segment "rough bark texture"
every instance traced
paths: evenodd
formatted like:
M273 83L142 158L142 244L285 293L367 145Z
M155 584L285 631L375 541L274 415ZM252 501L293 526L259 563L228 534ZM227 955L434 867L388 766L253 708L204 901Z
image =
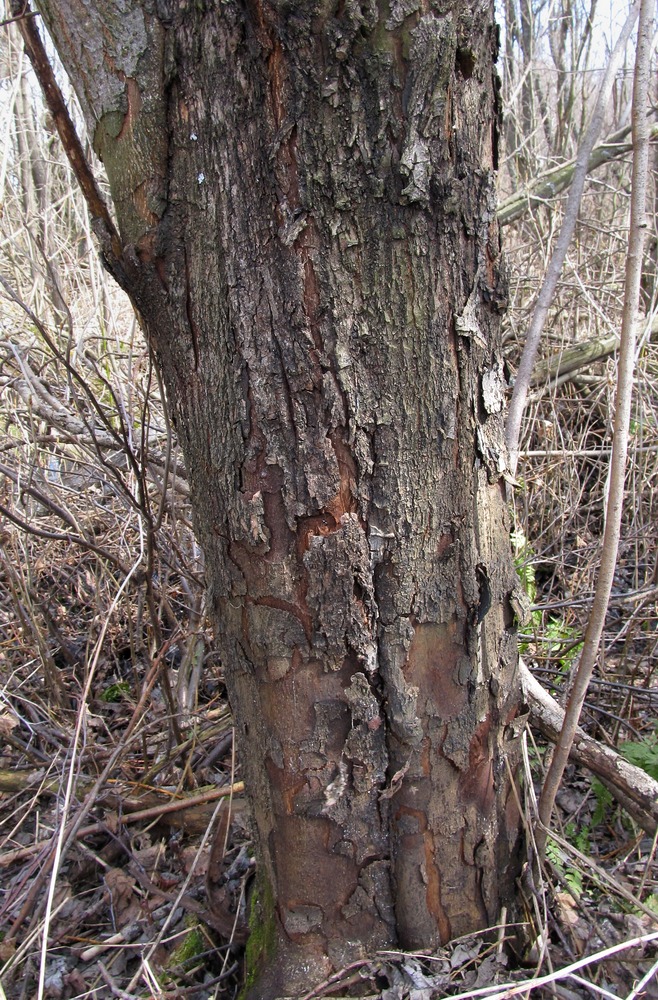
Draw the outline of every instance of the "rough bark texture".
M170 0L42 0L41 7L73 79L110 179L124 247L117 274L137 305L162 367L188 470L259 844L258 928L252 941L256 997L291 992L368 951L392 945L426 948L494 921L513 884L518 822L509 778L516 764L512 722L519 700L509 594L512 582L504 497L503 382L498 315L503 301L493 187L497 131L492 10L476 0L174 2Z

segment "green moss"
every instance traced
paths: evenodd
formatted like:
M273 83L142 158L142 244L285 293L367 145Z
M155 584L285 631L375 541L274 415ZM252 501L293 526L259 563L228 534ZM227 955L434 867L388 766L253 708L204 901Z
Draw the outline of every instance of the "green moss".
M246 982L238 1000L243 1000L257 981L264 966L272 960L276 950L276 929L275 904L272 889L265 875L259 872L256 877L256 883L252 894L249 917L249 928L250 932L245 951L246 969Z
M166 967L169 972L165 973L165 978L169 981L175 979L177 971L190 972L194 967L197 957L206 950L207 944L200 924L193 918L187 918L186 922L189 930L180 943L171 954Z
M385 27L385 18L380 19L372 34L370 43L372 51L378 55L394 53L393 35L391 31Z

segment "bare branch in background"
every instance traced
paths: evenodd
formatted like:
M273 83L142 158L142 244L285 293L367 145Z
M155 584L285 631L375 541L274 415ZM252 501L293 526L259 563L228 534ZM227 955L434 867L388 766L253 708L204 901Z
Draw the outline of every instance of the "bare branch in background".
M535 179L526 187L498 203L497 216L501 226L506 226L519 219L525 214L552 199L568 188L573 181L579 161L575 159L548 170ZM632 143L624 141L631 131L630 125L619 130L593 149L588 161L587 174L631 152L633 148ZM650 134L650 139L655 142L658 138L658 125L653 125Z
M45 101L52 116L64 148L89 209L92 220L100 222L105 238L104 252L111 255L108 261L110 268L120 259L122 250L120 238L86 157L42 42L35 19L26 0L11 0L11 9L24 42L26 51L43 92Z
M610 58L603 81L600 86L588 128L579 150L562 227L539 293L516 376L507 418L506 441L510 456L511 475L515 477L518 458L518 447L522 418L535 360L540 340L562 268L576 225L590 157L603 125L604 115L619 66L639 12L640 5L637 1L632 8Z
M634 150L631 197L631 213L628 243L624 304L619 356L613 446L601 559L594 600L583 644L583 648L566 709L564 722L558 743L545 780L539 805L539 824L535 834L539 855L543 856L554 803L566 767L597 656L613 581L620 538L635 360L636 324L647 222L646 213L649 137L648 116L651 41L656 1L652 0L641 0L633 94L633 144Z

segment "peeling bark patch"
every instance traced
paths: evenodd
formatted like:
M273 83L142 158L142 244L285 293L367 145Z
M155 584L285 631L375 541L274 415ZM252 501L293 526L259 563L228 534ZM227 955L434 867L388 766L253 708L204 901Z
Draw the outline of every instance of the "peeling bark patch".
M363 673L357 672L352 676L350 685L345 692L354 723L365 723L370 730L376 731L381 723L380 708L379 703L372 691L369 681Z
M295 815L279 818L277 822L278 849L275 862L280 883L285 894L280 902L280 911L284 928L290 913L289 925L293 935L312 933L321 927L322 923L332 919L352 893L357 882L357 875L353 862L326 849L331 841L332 822L320 817L310 819ZM320 899L324 902L320 914L314 912Z
M454 544L454 537L452 532L445 532L438 538L436 554L439 559L445 555L450 555L451 546Z
M421 709L446 721L459 715L468 704L468 678L471 668L470 661L464 654L464 647L461 635L462 627L454 620L446 625L428 623L416 624L404 671L406 680L419 689L419 700L426 700Z
M421 940L437 943L450 939L451 933L450 922L444 910L441 899L441 878L436 862L433 845L435 833L428 827L426 805L420 800L416 807L408 804L397 809L395 816L397 839L395 862L395 890L397 925L401 947L412 949L418 947ZM407 789L407 797L412 798L415 790L411 787Z
M370 552L366 536L355 514L344 514L334 531L326 535L313 534L309 539L309 547L302 558L307 576L306 600L314 622L313 642L330 670L339 670L350 653L354 654L369 672L374 669L376 608L370 571Z
M317 353L321 353L323 348L322 342L318 327L319 322L321 299L321 291L313 260L313 254L318 250L320 241L317 230L311 217L303 214L300 218L302 224L298 235L304 237L299 240L299 245L303 268L303 296L304 310Z
M296 935L305 934L321 925L323 917L323 912L318 906L306 904L302 904L292 905L289 903L287 908L282 908L282 921L285 929L289 936L293 937Z
M248 544L264 553L269 550L270 532L265 521L265 514L263 496L262 491L258 490L250 496L244 493L239 495L238 499L237 510L232 520L232 529L235 539L243 540Z
M280 599L263 596L258 600L246 602L246 635L256 664L263 664L273 658L287 658L292 664L295 651L308 655L309 647L305 640L310 627L307 616L295 605Z
M486 566L482 564L477 564L476 571L478 579L479 597L479 601L475 618L477 624L481 623L491 607L491 586Z
M481 816L489 815L494 803L495 795L494 778L489 738L491 727L491 719L487 717L477 728L470 742L468 767L462 773L461 785L465 799L476 803Z
M348 902L342 909L342 915L348 920L362 928L364 919L372 929L376 929L378 922L382 920L388 928L390 937L394 936L395 923L390 878L390 865L387 861L377 860L365 865L359 874L358 885Z
M472 50L463 48L457 48L456 65L464 80L470 79L474 72L476 60Z
M125 92L127 103L127 110L119 133L116 139L120 140L131 137L132 128L140 111L142 105L141 96L138 83L132 76L125 79Z
M269 59L271 105L273 110L276 127L279 128L285 117L284 86L284 63L282 46L278 40L273 41L273 49Z
M261 477L265 527L269 532L269 542L270 548L268 554L270 560L280 562L289 551L293 536L288 523L287 512L281 489L282 474L278 466L266 466L261 472Z
M493 414L501 412L504 406L506 385L504 377L502 361L496 360L491 368L484 371L482 378L482 401L487 414Z
M436 863L434 847L434 836L428 831L424 831L423 840L425 852L425 875L427 887L426 894L427 909L436 921L441 941L446 942L450 940L452 936L451 925L441 901L441 877Z
M267 662L267 670L268 676L271 680L276 681L282 679L288 672L291 668L292 664L292 659L285 657L268 657Z
M298 520L297 543L297 549L300 556L307 552L311 546L312 539L319 536L326 536L338 530L340 526L339 522L331 512L328 510L320 514L302 518Z
M338 465L340 480L340 487L338 497L340 502L336 510L332 512L338 521L344 513L356 513L358 508L355 496L355 484L357 480L357 470L355 458L351 450L341 436L341 429L337 429L329 435Z

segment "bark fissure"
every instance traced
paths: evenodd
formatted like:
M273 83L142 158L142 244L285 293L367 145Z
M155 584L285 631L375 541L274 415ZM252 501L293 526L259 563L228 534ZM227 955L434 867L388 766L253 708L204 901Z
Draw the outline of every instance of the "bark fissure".
M265 966L254 996L291 992L370 951L397 944L426 948L495 920L512 883L518 829L505 760L516 752L501 731L516 710L514 643L505 612L512 579L504 499L499 314L502 297L492 172L495 138L491 11L471 3L347 4L253 0L207 6L159 0L122 56L120 25L106 24L102 80L80 92L88 117L103 124L97 137L112 184L124 245L122 267L163 370L188 471L247 787L251 796L259 853ZM54 9L48 19L62 49L68 45ZM84 75L92 69L73 51L69 64ZM65 0L101 9L111 0ZM143 5L125 0L135 16Z

